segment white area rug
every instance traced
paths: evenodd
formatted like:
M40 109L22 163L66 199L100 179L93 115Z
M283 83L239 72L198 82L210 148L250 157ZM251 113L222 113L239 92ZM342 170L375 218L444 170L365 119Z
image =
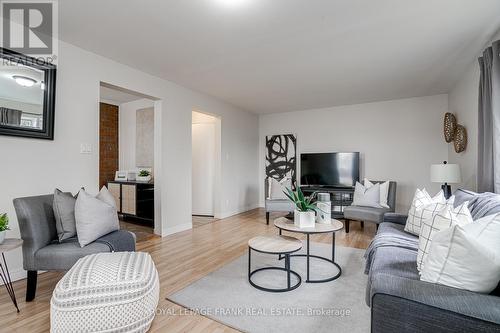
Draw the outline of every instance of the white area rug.
M247 279L248 263L248 253L172 295L168 299L187 308L241 331L250 332L301 332L346 332L353 333L370 331L370 309L365 303L365 291L367 279L363 272L364 267L363 250L336 246L336 261L342 268L342 275L336 280L325 283L305 283L306 273L306 258L291 258L291 268L302 276L302 285L293 291L282 293L273 293L261 291L252 287ZM265 271L257 273L252 277L253 281L268 287L278 288L286 286L286 273L279 271ZM311 258L311 279L320 279L332 276L338 271L334 266L326 262ZM268 266L284 266L284 260L278 261L277 256L260 254L252 251L252 269ZM311 253L327 257L331 257L331 245L311 242ZM292 284L296 281L292 275Z

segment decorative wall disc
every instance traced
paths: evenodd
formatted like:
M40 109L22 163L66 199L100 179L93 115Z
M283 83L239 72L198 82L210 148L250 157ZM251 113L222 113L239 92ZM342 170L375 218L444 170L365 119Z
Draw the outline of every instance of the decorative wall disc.
M458 153L462 152L466 149L467 143L467 132L465 127L461 125L457 125L456 128L454 139L454 146L456 153Z
M444 117L444 133L445 141L448 143L452 142L454 139L457 127L457 121L455 116L451 113L447 112Z

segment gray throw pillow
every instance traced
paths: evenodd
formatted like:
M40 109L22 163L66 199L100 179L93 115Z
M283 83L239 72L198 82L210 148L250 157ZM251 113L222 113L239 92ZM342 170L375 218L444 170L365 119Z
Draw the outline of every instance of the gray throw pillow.
M360 206L377 208L381 208L380 201L380 184L377 183L368 188L364 186L358 182L356 182L352 205L355 206Z
M103 186L100 191L97 195L96 198L112 206L116 209L117 207L116 202L113 196L105 186Z
M53 209L56 222L56 228L59 242L62 242L64 240L75 236L76 234L75 209L76 197L73 197L71 193L65 193L59 190L60 189L55 189L54 194L53 205Z
M270 186L271 186L270 195L270 199L275 200L288 200L288 198L285 194L284 192L287 188L291 189L292 185L292 182L290 178L286 177L279 181L275 179L271 178L269 178Z
M75 206L75 214L77 235L80 246L83 247L93 242L99 238L114 231L119 230L119 222L116 208L113 206L114 200L111 203L108 199L112 196L104 186L100 193L95 197L89 194L84 190L80 190Z

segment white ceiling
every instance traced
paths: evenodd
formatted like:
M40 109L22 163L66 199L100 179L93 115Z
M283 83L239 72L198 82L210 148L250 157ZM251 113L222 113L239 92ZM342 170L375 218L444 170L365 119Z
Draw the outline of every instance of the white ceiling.
M120 90L110 87L101 85L100 88L100 101L110 103L117 105L134 101L145 98L139 95Z
M216 118L213 116L206 114L194 111L192 113L192 124L205 124L210 123L208 124L215 123L216 123Z
M253 112L270 113L446 93L470 64L474 61L480 49L500 26L500 1L496 0L196 0L105 0L65 0L59 2L59 34L63 40L144 71L216 97Z

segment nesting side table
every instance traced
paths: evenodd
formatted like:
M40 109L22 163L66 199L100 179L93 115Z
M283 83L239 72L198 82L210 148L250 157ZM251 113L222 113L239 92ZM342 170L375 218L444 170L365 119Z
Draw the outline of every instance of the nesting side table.
M15 294L10 275L6 261L4 253L22 246L23 242L21 239L8 238L4 240L4 241L0 246L0 250L3 262L0 262L0 277L12 301L18 312L19 310Z
M292 254L291 257L306 257L307 272L306 283L322 283L332 281L340 277L342 270L340 266L335 261L335 233L343 228L343 223L332 218L331 224L320 224L316 223L314 227L308 228L300 228L294 225L294 222L284 217L282 217L275 220L274 224L279 230L279 234L282 235L282 231L305 234L306 236L306 254ZM310 254L310 234L320 234L322 233L332 233L331 255L331 259L322 256ZM310 279L310 258L314 258L319 259L332 265L338 269L338 273L328 278L322 279ZM279 259L283 259L281 255Z
M302 242L294 237L284 236L258 236L249 240L248 245L249 249L248 262L248 282L254 287L260 290L270 292L287 292L296 289L301 283L301 276L290 268L290 254L299 251L302 247ZM267 270L277 270L286 272L287 282L287 288L267 288L259 285L252 281L252 277L255 273ZM257 252L282 256L285 260L285 267L269 267L259 268L252 271L251 268L251 256L252 250ZM293 285L291 285L291 275L293 275L297 278L297 282Z

